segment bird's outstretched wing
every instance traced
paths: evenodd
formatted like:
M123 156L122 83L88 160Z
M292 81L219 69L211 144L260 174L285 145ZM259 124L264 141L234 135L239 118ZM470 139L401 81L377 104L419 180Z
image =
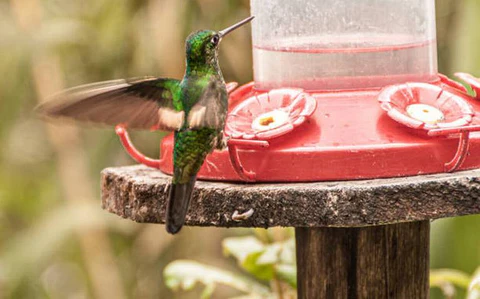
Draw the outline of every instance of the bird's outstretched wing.
M52 100L41 105L36 109L41 115L54 118L63 117L84 121L109 125L125 124L128 128L145 129L177 130L183 125L184 115L180 98L180 82L175 79L169 79L148 77L140 79L124 80L116 80L85 85L70 89L54 96Z

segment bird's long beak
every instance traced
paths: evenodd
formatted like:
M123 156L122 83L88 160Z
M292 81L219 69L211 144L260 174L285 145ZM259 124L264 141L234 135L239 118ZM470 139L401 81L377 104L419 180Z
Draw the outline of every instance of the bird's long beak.
M219 32L220 37L224 37L224 36L238 28L247 23L251 21L254 17L255 16L251 16L247 18L225 29L220 31Z

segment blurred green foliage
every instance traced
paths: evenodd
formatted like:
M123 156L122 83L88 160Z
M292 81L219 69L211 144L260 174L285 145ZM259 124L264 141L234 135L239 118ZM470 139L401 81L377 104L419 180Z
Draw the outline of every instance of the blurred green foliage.
M283 266L272 268L278 261L261 263L263 271L257 272L256 264L270 256L264 251L278 252L278 248L255 234L264 247L244 257L230 246L235 239L225 239L223 248L238 261L239 270L234 259L223 259L220 243L226 237L249 235L245 240L253 240L248 231L218 229L186 228L180 236L173 238L165 234L162 226L135 224L103 212L99 206L99 173L104 167L132 164L120 145L112 129L83 128L78 132L66 123L49 130L32 112L42 95L42 90L54 92L67 87L98 81L148 75L180 77L184 68L183 41L190 31L205 28L222 28L249 14L248 0L92 0L77 1L57 0L0 0L0 106L0 270L0 298L98 298L111 296L129 298L199 298L203 288L195 287L190 292L172 293L165 284L162 272L167 264L177 259L190 259L217 267L235 275L247 275L248 279L277 277L289 286L295 283L288 279L291 268ZM458 70L480 75L480 55L477 47L480 43L479 25L480 2L476 0L438 0L437 21L440 71L449 75ZM460 271L462 277L470 277L480 263L480 217L472 216L435 221L432 226L432 268L451 268ZM222 42L220 60L226 80L244 83L252 79L251 47L248 29L244 29ZM160 134L136 132L133 137L147 154L157 156ZM241 292L220 286L214 292L216 298L239 296ZM451 276L441 272L436 281L449 281ZM63 142L55 141L55 135L61 135ZM440 292L433 291L432 299L440 296ZM99 287L98 278L106 278ZM103 283L108 284L108 288L100 290ZM271 287L264 280L261 285ZM459 298L464 295L460 289Z
M254 299L259 298L274 299L293 298L296 294L295 242L292 229L273 229L268 231L261 229L254 229L255 234L250 236L230 237L223 240L222 245L225 256L232 256L237 262L241 269L248 273L251 277L241 274L237 274L188 260L181 260L170 263L164 270L164 275L167 285L174 290L190 290L197 282L201 282L205 287L201 298L211 298L212 294L218 285L226 285L245 294L240 297L235 296L235 298ZM269 287L265 286L265 282L269 282Z

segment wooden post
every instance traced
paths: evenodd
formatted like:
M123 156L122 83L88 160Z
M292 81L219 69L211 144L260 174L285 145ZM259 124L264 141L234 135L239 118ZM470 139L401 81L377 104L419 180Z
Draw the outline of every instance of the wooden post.
M357 228L296 228L298 299L345 298L428 298L429 290L429 220L416 222Z

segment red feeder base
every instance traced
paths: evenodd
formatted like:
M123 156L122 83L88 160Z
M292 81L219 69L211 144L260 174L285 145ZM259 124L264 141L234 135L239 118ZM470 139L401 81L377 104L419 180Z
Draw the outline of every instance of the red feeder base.
M480 168L480 133L471 131L480 131L480 120L473 116L470 126L444 129L420 130L406 126L392 119L382 108L378 101L379 90L321 92L312 94L316 101L316 111L293 131L267 141L231 139L229 150L216 151L209 155L198 175L199 179L229 181L282 182L369 179L439 173L450 171ZM169 135L161 141L161 158L156 165L163 173L172 174L173 167L172 162L173 135ZM442 77L442 80L431 84L460 97L470 104L474 111L480 111L480 102L465 94L461 89ZM253 95L252 84L240 87L230 95L230 110L234 109L239 103Z

